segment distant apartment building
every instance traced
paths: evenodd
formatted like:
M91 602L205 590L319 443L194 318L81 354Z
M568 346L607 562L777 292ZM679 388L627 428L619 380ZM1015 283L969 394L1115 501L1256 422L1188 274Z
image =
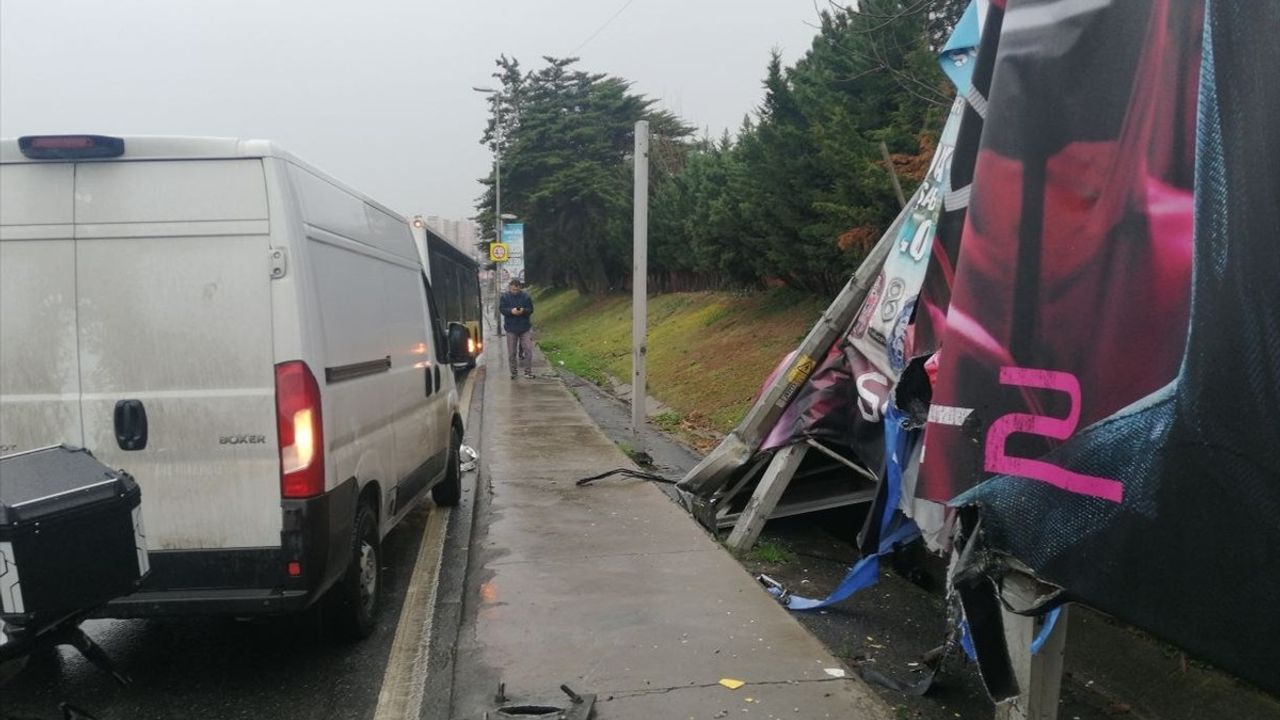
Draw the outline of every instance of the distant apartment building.
M443 218L439 216L431 215L426 218L428 227L468 255L474 257L479 257L477 246L479 239L479 230L474 222L466 219L462 220Z

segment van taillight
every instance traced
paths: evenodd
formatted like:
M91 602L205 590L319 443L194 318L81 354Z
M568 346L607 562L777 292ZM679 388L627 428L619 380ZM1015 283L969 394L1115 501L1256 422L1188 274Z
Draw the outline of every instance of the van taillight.
M301 361L291 361L276 365L276 395L282 498L305 498L321 494L325 488L323 424L320 393L316 379L306 364Z

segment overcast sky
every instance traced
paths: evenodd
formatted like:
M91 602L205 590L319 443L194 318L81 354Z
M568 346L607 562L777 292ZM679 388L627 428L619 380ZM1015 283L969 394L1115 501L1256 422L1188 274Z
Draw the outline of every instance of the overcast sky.
M636 89L713 135L738 126L744 113L758 106L768 52L776 46L790 63L805 52L815 32L812 0L429 0L0 0L0 136L61 132L234 136L270 139L402 213L469 217L492 158L478 140L488 108L471 86L492 84L493 60L500 52L519 58L526 68L541 64L541 55L580 55L580 67L632 79ZM592 38L620 8L622 13Z

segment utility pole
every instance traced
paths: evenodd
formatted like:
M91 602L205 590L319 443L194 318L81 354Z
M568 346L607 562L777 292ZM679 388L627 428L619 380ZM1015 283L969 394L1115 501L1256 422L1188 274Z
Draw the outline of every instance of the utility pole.
M632 400L632 434L637 443L646 419L647 393L646 382L647 324L647 238L648 204L649 122L641 120L635 124L634 175L633 256L633 367Z

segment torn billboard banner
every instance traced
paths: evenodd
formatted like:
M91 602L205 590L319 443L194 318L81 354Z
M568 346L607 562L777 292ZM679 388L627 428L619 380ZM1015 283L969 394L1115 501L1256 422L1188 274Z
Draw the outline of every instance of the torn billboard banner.
M890 380L896 381L911 354L910 331L916 302L929 262L943 200L950 191L950 167L964 106L964 100L958 97L953 103L928 170L912 199L888 231L896 242L848 335L849 342Z
M960 232L945 219L925 293L932 335L922 345L942 348L916 493L924 499L977 509L985 548L1016 560L1079 600L1141 627L1272 691L1280 691L1280 617L1273 611L1280 588L1280 339L1280 161L1280 64L1269 61L1280 4L1157 0L1115 2L993 1L975 72L975 90L985 93L985 123L971 104L961 131L953 180L972 170L972 199Z

